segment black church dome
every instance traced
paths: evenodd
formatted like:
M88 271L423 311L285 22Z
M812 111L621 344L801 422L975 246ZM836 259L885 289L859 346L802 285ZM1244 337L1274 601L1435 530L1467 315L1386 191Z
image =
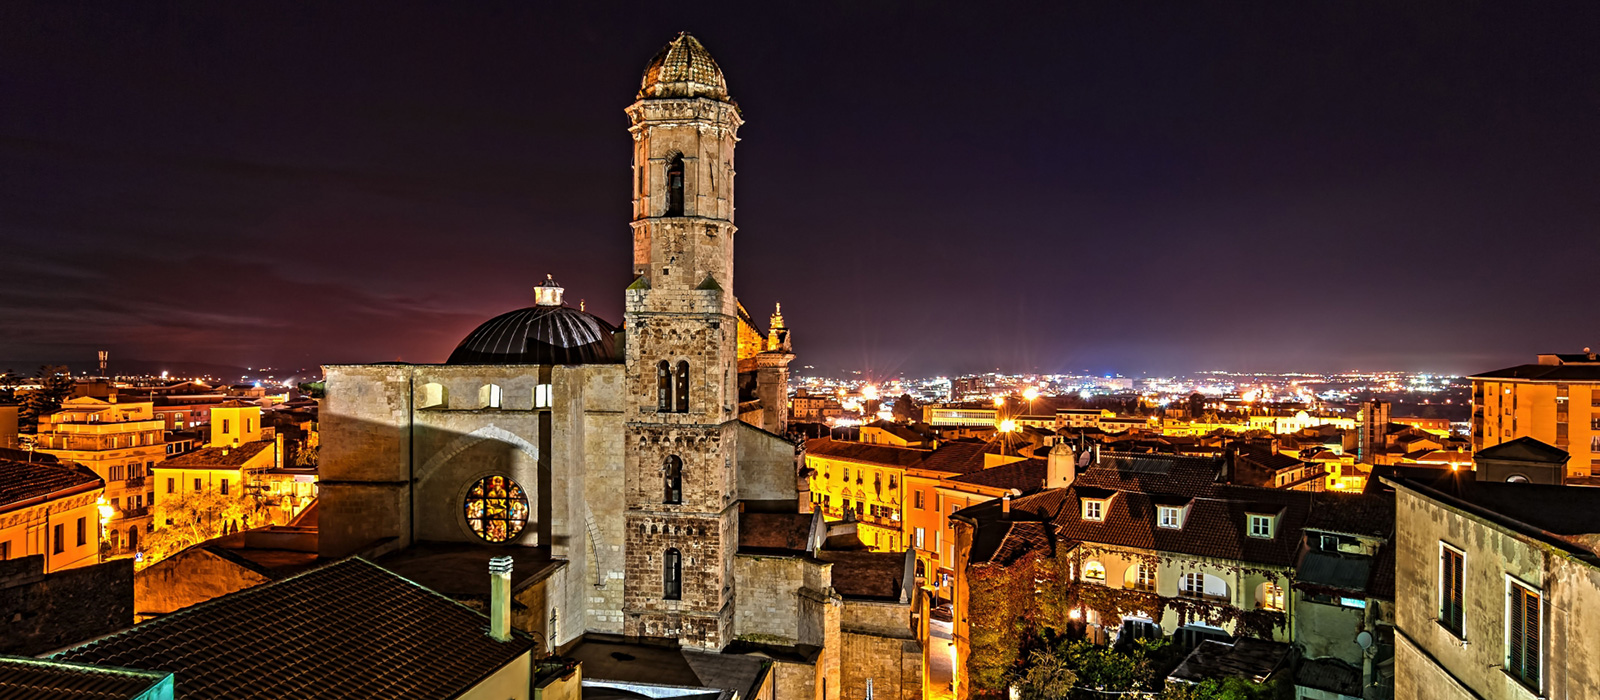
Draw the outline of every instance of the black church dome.
M493 317L468 334L448 357L447 364L591 364L615 363L621 360L616 350L617 327L594 315L561 304L561 288L551 280L536 288L539 304Z

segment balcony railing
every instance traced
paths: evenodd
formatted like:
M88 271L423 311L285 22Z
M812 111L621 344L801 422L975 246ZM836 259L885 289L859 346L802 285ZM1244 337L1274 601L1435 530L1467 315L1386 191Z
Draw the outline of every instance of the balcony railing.
M136 487L143 486L146 480L146 476L137 476L135 477L128 477L124 482L124 486L129 487Z
M143 517L149 514L150 506L139 506L141 507L129 508L122 509L122 518L127 519L141 517Z
M1231 598L1227 595L1208 594L1204 592L1180 589L1178 592L1179 597L1215 603L1231 604Z

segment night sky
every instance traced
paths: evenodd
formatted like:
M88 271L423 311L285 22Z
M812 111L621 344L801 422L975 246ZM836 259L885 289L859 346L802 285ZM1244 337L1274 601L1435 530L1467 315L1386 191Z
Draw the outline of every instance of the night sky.
M630 266L628 106L647 60L680 29L696 34L719 61L747 120L738 154L738 295L760 321L782 300L804 372L935 373L994 369L1123 371L1412 369L1471 373L1600 342L1600 3L1272 3L1243 12L1237 3L1092 3L1046 12L997 12L987 3L606 3L476 2L95 4L41 0L0 6L0 361L116 358L298 367L332 362L439 361L481 320L532 303L531 287L550 272L593 312L618 323Z

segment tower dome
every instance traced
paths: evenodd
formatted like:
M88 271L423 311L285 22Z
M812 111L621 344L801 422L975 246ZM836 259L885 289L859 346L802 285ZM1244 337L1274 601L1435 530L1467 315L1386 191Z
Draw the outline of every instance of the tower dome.
M682 98L705 97L727 101L728 93L725 78L716 62L702 44L687 32L682 32L656 54L644 71L638 98Z
M562 298L563 288L547 276L547 280L535 287L536 305L513 311L495 317L482 324L462 340L448 358L446 364L595 364L620 362L616 349L616 327L595 315L564 305Z

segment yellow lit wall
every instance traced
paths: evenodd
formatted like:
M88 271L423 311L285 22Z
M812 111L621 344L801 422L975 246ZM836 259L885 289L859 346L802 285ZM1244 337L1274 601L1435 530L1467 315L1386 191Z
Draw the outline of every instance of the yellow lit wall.
M1475 451L1527 436L1569 451L1568 476L1588 476L1600 469L1600 400L1600 383L1587 383L1495 379L1474 381L1473 447Z
M97 500L104 495L104 487L92 483L81 490L52 499L0 512L0 550L6 559L42 554L46 556L45 573L99 563L100 527ZM57 540L58 526L60 535L59 550ZM78 537L82 528L82 543Z

